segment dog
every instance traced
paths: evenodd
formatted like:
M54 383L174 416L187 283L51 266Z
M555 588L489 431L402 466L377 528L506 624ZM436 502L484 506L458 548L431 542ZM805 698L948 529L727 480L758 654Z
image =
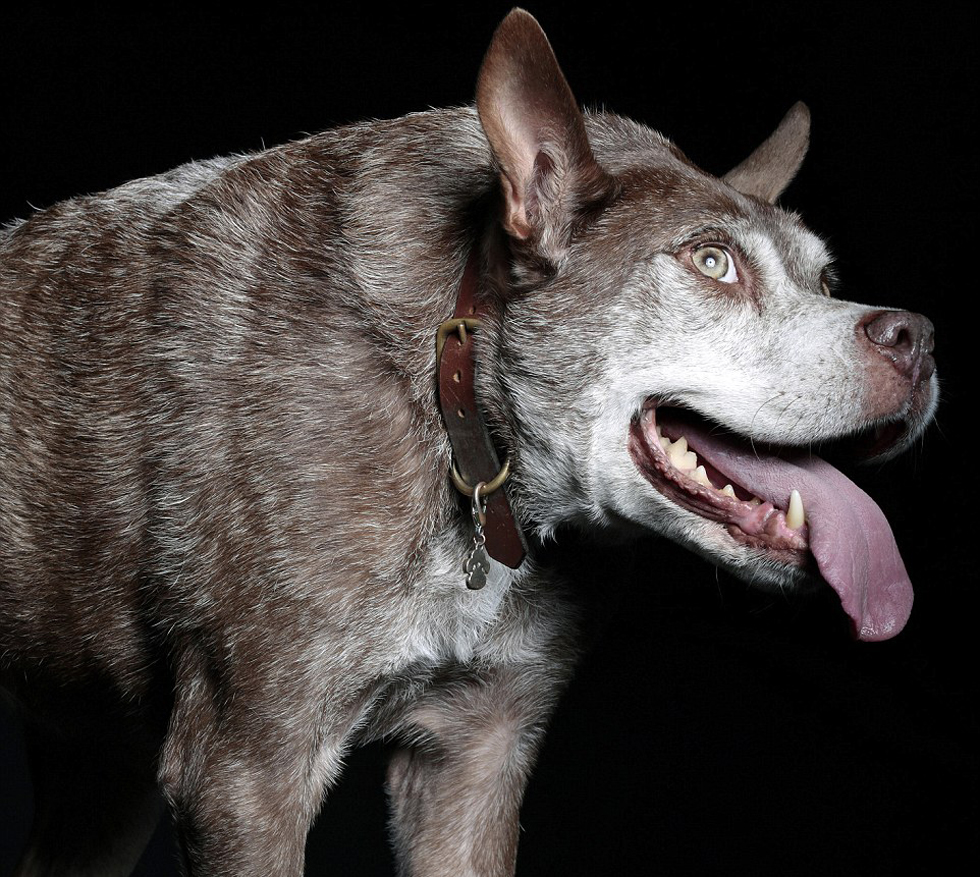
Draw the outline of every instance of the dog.
M394 846L405 875L500 875L514 872L521 796L550 715L577 659L576 587L547 566L541 547L562 526L627 535L655 531L749 581L778 590L834 589L858 639L894 637L911 612L912 590L884 515L865 494L810 449L831 442L861 458L884 459L904 451L930 423L938 398L931 325L923 316L838 300L827 247L775 201L796 174L808 145L809 112L796 104L764 144L721 179L705 174L660 134L620 116L580 111L543 33L530 14L515 9L496 31L479 74L475 106L347 127L250 156L207 160L42 211L0 232L0 680L24 717L36 797L35 827L16 873L127 874L167 803L188 875L301 875L307 830L351 747L376 739L395 741L387 782Z

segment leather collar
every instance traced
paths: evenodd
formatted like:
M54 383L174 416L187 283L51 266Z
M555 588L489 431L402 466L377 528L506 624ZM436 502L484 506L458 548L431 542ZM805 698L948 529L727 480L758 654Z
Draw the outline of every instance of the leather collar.
M472 494L472 488L482 482L489 485L496 479L507 480L477 403L474 384L475 368L474 334L478 332L484 313L478 294L478 255L475 247L470 253L460 286L453 318L442 324L437 334L437 368L440 406L452 449L458 478L453 480L462 492ZM486 495L486 550L491 557L510 568L519 568L526 554L527 546L508 499L503 484Z

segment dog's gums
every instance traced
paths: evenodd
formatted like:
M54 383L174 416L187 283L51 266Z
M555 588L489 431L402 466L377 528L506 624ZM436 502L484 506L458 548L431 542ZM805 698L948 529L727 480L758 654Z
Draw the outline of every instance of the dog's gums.
M728 532L736 541L762 549L783 562L802 565L809 560L809 544L802 499L795 489L788 494L782 508L757 496L727 473L722 473L707 459L699 460L696 450L690 447L682 424L666 420L666 426L657 422L655 405L650 404L633 424L630 440L630 450L639 469L655 488L679 505L702 516L724 524Z

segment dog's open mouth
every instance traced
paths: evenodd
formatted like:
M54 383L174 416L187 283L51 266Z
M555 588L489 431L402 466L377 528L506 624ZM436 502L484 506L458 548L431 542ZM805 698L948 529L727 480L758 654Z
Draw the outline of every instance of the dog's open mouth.
M902 629L911 611L913 590L887 520L872 499L833 466L806 450L756 445L723 431L686 410L658 406L650 400L632 424L629 439L630 453L641 474L661 493L681 507L720 524L734 541L749 546L780 563L803 566L815 563L822 578L838 593L843 607L852 620L855 633L862 640L889 639Z

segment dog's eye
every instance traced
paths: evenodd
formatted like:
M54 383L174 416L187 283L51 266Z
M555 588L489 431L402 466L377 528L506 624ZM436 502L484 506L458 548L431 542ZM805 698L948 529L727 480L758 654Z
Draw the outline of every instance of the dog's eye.
M700 247L693 252L692 257L693 264L704 275L724 283L735 283L738 279L734 260L728 252L721 247L710 245Z

